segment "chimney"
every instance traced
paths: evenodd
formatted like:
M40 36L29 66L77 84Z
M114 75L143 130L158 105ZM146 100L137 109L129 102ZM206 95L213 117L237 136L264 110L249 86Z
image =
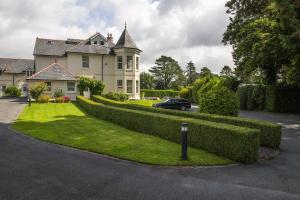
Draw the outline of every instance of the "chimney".
M113 42L113 38L112 33L108 33L107 36L107 40L111 42Z

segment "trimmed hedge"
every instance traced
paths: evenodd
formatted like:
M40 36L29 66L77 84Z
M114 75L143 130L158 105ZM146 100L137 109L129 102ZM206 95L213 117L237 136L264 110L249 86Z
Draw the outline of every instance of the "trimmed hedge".
M142 89L141 92L142 93L144 94L144 97L157 97L162 98L166 96L171 97L175 97L179 95L179 91L169 90L156 90L146 89Z
M240 105L240 109L243 110L265 110L266 94L266 86L264 85L246 85L239 87L237 91L237 95L239 99Z
M300 113L300 87L298 86L284 86L278 85L276 86L267 86L266 93L266 107L267 111L275 112L292 113Z
M190 146L203 149L215 154L229 158L233 160L245 163L251 163L258 160L259 135L259 131L255 129L252 129L225 124L213 122L167 115L163 114L147 112L139 110L134 110L111 106L104 105L100 103L96 103L81 96L77 96L77 103L88 112L93 115L102 119L107 120L125 127L129 129L157 136L172 141L179 143L181 139L180 128L182 122L189 122L189 132L188 137Z
M200 113L188 112L173 110L158 108L148 107L140 105L133 104L129 104L113 101L100 96L92 96L92 100L107 105L115 106L125 108L137 110L141 110L145 111L158 113L172 115L180 116L184 117L197 119L228 124L244 127L257 129L260 130L260 145L276 149L279 148L281 140L281 126L273 123L264 121L245 118L239 117L224 116L209 114Z

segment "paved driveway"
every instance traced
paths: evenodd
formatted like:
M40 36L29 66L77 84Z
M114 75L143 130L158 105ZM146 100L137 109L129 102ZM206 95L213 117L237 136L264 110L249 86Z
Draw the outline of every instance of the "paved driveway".
M48 143L42 142L14 132L8 129L7 119L13 119L23 106L21 102L17 102L6 100L0 100L0 119L6 122L0 125L0 199L28 199L32 200L57 199L61 200L68 199L147 199L181 199L229 199L300 199L300 127L300 117L295 115L272 115L261 113L255 113L243 112L242 115L258 118L262 118L283 123L285 126L282 144L282 154L270 161L261 161L253 165L241 165L226 167L194 168L164 168L137 164L130 162L117 160L99 155Z

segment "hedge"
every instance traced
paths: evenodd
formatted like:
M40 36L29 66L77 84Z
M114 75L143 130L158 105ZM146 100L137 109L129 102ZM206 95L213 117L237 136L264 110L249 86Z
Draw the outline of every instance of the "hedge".
M279 148L281 140L281 126L273 123L264 121L245 118L239 117L224 116L209 114L190 112L179 111L159 108L148 107L140 105L122 103L107 99L100 96L92 96L92 100L108 105L137 110L141 110L151 112L166 114L191 118L204 120L228 124L244 127L257 129L260 130L260 145L276 149Z
M246 85L239 87L237 91L237 95L239 99L240 105L240 109L243 110L265 110L266 92L266 86L264 85Z
M180 127L182 122L188 122L189 126L189 130L188 137L190 146L203 149L215 154L226 157L239 162L250 163L257 161L258 157L259 139L259 131L255 129L252 129L225 124L213 122L167 115L164 114L147 112L139 110L134 110L111 106L106 105L89 100L81 96L77 96L77 104L89 113L104 120L107 120L120 125L129 129L157 136L175 142L180 143L181 136L180 133Z
M157 97L162 98L166 96L171 97L175 97L179 95L179 91L169 90L156 90L146 89L142 89L141 92L141 94L144 94L144 97Z
M275 112L292 113L300 113L300 87L298 86L287 86L277 85L275 86L267 86L266 93L266 107L267 111Z

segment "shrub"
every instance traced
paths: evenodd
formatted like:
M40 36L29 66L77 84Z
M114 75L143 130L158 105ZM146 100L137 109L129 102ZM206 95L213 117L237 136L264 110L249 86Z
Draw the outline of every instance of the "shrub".
M170 97L174 97L178 96L179 92L178 91L170 90L154 90L146 89L142 89L141 92L144 93L144 97L157 97L162 98L166 96Z
M110 92L106 94L105 93L104 97L110 99L117 101L124 101L128 100L129 96L128 95L123 93L118 93Z
M247 87L243 86L244 87L239 87L237 91L237 96L239 100L239 106L240 110L247 110Z
M262 85L245 85L240 87L239 87L237 91L237 95L239 99L240 105L240 109L243 110L263 110L265 109L266 91L266 86Z
M105 86L104 85L102 81L98 80L90 80L89 88L91 93L91 95L101 95L103 91Z
M185 87L187 88L182 88L179 92L179 96L182 98L187 99L191 101L192 101L192 87Z
M15 86L11 85L12 86L8 86L5 90L5 94L9 96L16 97L20 96L21 94L21 90Z
M240 162L249 163L256 161L258 157L259 134L258 130L235 126L226 124L181 117L148 112L137 110L133 110L122 108L109 106L94 102L78 95L77 99L77 103L83 108L91 114L102 119L107 120L133 130L157 136L169 140L180 143L181 139L180 134L180 127L182 122L189 122L189 145L196 148L204 149L208 151Z
M281 126L273 123L264 121L245 118L239 117L223 116L210 114L200 113L189 112L185 112L174 110L165 109L149 107L139 105L129 104L113 101L100 96L91 96L94 101L102 103L106 105L116 106L118 107L145 111L157 113L173 115L197 119L223 123L228 124L245 127L252 128L260 130L260 145L265 146L276 149L279 148L281 140Z
M39 103L48 103L50 99L50 96L48 95L41 95L38 100Z
M274 85L276 86L267 86L266 93L266 107L267 111L275 112L296 113L300 113L300 87L298 86Z
M54 96L55 98L64 96L64 94L62 90L63 89L56 89L54 93Z
M38 100L41 95L42 95L44 91L46 91L48 87L46 83L42 82L41 83L37 83L29 88L29 90L31 97L37 100Z
M83 95L83 91L87 90L89 88L91 79L86 77L80 77L77 85L78 89L79 89L80 95Z
M223 86L224 87L220 87L214 88L206 93L203 94L199 101L199 111L203 113L215 114L222 115L237 116L238 112L238 100L235 94L225 87Z
M55 100L56 103L63 103L64 101L64 99L61 95L60 97L56 97Z
M208 76L210 77L205 77L198 79L194 82L192 92L192 96L193 102L198 103L199 99L199 90L210 81L212 77Z

